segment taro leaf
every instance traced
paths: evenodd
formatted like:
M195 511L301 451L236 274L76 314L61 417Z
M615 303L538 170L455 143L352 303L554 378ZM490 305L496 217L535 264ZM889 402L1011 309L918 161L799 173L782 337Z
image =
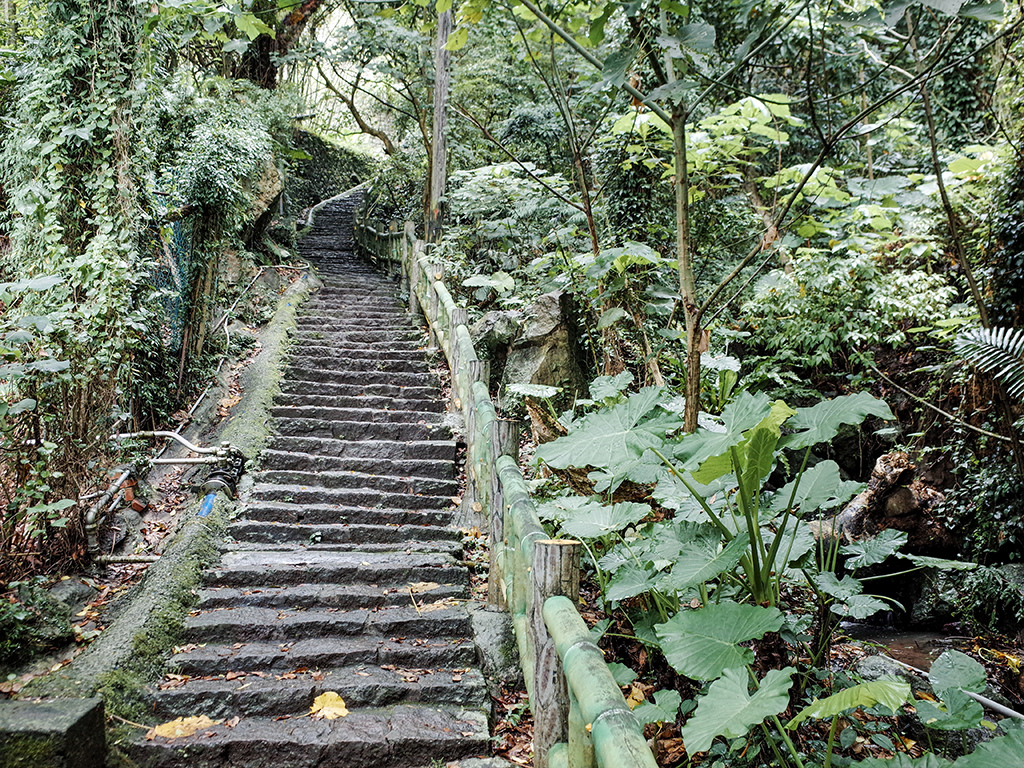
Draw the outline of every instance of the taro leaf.
M628 685L634 681L637 677L637 673L627 666L618 662L613 662L608 664L608 668L616 684L620 687Z
M882 703L895 713L909 699L911 692L910 684L902 681L888 680L879 680L853 686L820 700L816 699L809 705L800 711L785 727L793 731L805 720L809 718L821 719L835 716L849 709L856 708L868 708Z
M857 768L950 768L955 764L932 753L926 753L918 758L912 758L904 753L897 753L891 758L869 758L856 763ZM984 768L991 768L991 764L986 763Z
M957 688L948 688L941 695L944 709L928 701L919 701L915 704L919 720L928 728L945 731L954 731L972 728L980 724L984 715L984 711L981 705Z
M35 278L27 278L13 282L0 284L0 291L20 292L23 291L44 291L62 283L64 279L58 276L43 276Z
M629 396L626 401L587 416L569 434L544 444L537 449L536 456L554 468L563 469L572 466L580 467L613 468L630 460L639 458L645 450L661 445L667 432L682 426L682 421L675 415L659 409L650 419L644 420L658 405L663 396L663 389L649 387Z
M695 547L679 557L673 565L671 573L663 583L671 586L672 591L681 592L689 588L708 581L735 567L746 552L749 545L749 536L744 532L731 541L728 545L719 551L708 551Z
M598 321L597 330L603 330L613 325L620 320L628 316L626 311L619 307L612 307L602 313Z
M754 394L744 391L734 401L725 407L722 414L724 431L718 432L703 430L688 435L681 440L674 453L676 457L682 459L687 469L694 470L710 458L727 454L730 448L738 445L743 441L745 432L754 427L770 414L771 407L768 397L762 393Z
M603 505L595 497L572 496L557 498L537 505L537 512L540 518L545 520L562 521L583 514L580 510L589 510Z
M681 696L676 690L659 690L653 696L654 702L644 702L634 709L633 713L642 725L653 723L668 722L673 723L681 705Z
M985 668L977 661L963 653L953 650L942 652L932 665L929 671L929 678L934 690L944 699L946 690L950 688L957 688L977 693L981 692L986 688L987 680Z
M853 596L845 600L830 606L830 610L838 616L847 616L856 620L866 619L887 607L886 603L872 596L862 594Z
M18 330L12 331L4 335L3 340L6 344L14 345L27 343L32 341L35 337L31 332L21 329L23 330Z
M846 600L855 595L860 594L863 590L863 585L859 580L847 575L840 581L833 572L825 571L813 575L812 579L815 584L822 592L839 600Z
M842 547L840 551L844 554L850 556L845 563L846 568L855 569L880 563L892 555L907 542L908 533L891 529L884 529L877 537Z
M701 523L709 521L707 514L687 487L674 476L666 474L659 480L651 496L661 505L676 512L675 519L691 522ZM732 477L722 478L708 485L701 485L687 473L682 473L690 484L706 501L713 511L718 512L725 506L726 498L725 489L734 485Z
M973 570L978 567L976 563L957 561L940 558L908 554L901 554L897 556L903 559L908 560L918 566L929 567L946 570Z
M569 511L569 516L564 519L561 525L562 532L575 537L586 539L599 538L624 529L637 523L651 513L651 508L644 504L629 502L622 502L611 506L595 503Z
M657 41L672 58L680 59L686 57L686 51L704 54L713 52L716 35L716 29L709 24L699 23L683 25L674 36L664 35L658 37Z
M789 523L783 533L784 539L780 546L775 565L788 565L799 560L805 555L813 550L817 541L812 530L807 523L799 520L796 523L796 535L793 539L793 525ZM766 547L770 548L773 544L775 533L767 529L762 529L762 536ZM781 559L788 555L787 563L781 563Z
M721 542L721 535L717 528L708 524L702 524L685 521L678 518L657 524L652 533L652 543L648 550L648 555L653 559L663 559L673 562L679 561L685 551L695 549L716 552Z
M664 654L672 666L681 674L696 680L712 680L722 675L724 670L749 664L754 658L752 650L737 645L742 642L762 637L765 633L780 630L784 618L778 609L729 602L710 605L698 610L681 612L655 628Z
M695 713L680 731L689 755L708 750L717 736L736 738L744 736L767 717L781 713L789 706L789 690L792 684L791 676L795 670L788 667L782 670L770 670L753 695L749 695L748 686L749 677L746 669L725 669L721 679L712 683L706 696L700 699Z
M1003 736L998 737L977 746L973 753L959 758L953 763L954 768L1024 768L1024 729L1016 729Z
M826 460L819 463L804 472L797 486L797 478L789 482L772 498L770 509L774 511L782 511L790 507L790 498L793 498L792 509L797 510L803 515L821 509L827 509L842 503L864 487L861 483L842 481L838 465L834 461ZM792 495L796 486L796 496Z
M732 465L737 459L742 470L745 486L752 491L759 490L762 479L770 473L775 460L775 450L781 433L780 425L796 412L780 400L776 400L771 405L764 417L752 428L744 433L741 441L735 445L736 451L728 450L703 462L693 476L702 483L709 483L738 468Z
M800 431L795 434L786 436L782 441L783 447L790 449L800 449L830 440L837 434L840 426L846 424L858 424L868 416L875 416L889 421L895 418L888 406L882 401L865 392L860 392L819 403L811 407L798 409L795 415L787 422L787 426Z
M617 569L608 584L605 594L605 598L610 601L616 602L642 594L654 587L654 575L653 571L638 565L634 562L630 562Z
M70 362L66 361L61 361L51 358L45 358L45 359L34 361L25 365L25 370L36 370L48 373L57 373L67 370L70 366Z
M633 374L629 371L624 371L615 376L605 376L597 377L590 385L589 390L592 400L601 401L609 398L613 399L617 397L633 382L634 378Z
M514 384L508 385L507 390L512 393L521 395L525 397L533 397L543 399L548 399L554 397L562 388L546 385L522 383L522 384Z

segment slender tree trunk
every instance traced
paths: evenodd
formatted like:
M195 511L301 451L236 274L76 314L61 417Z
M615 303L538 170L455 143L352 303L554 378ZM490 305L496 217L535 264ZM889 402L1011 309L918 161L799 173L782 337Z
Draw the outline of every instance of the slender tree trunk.
M440 239L444 214L442 207L442 199L445 192L447 164L446 160L447 106L450 81L450 53L445 47L452 29L452 16L450 10L439 14L435 55L435 73L433 131L429 206L426 228L427 240L434 243Z
M675 173L673 183L675 197L676 229L676 243L679 277L679 290L682 303L686 334L686 373L684 427L685 432L694 432L697 427L697 419L700 408L700 359L703 343L703 333L698 322L699 311L689 237L689 189L686 150L686 109L681 105L675 105L672 115L673 148Z

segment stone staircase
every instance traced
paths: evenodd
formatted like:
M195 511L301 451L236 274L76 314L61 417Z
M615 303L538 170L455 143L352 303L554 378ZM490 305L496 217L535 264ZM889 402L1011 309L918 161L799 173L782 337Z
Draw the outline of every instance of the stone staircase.
M187 738L139 740L130 755L141 767L414 768L487 753L489 700L477 660L468 611L469 583L459 532L448 527L453 514L455 443L446 427L436 379L425 358L421 333L395 303L395 285L352 255L352 213L354 198L329 202L300 246L319 270L324 286L304 307L294 334L291 359L273 412L275 431L238 519L230 525L220 564L206 572L198 609L187 619L185 644L168 664L168 675L151 696L153 715L161 721L204 715L221 722ZM314 698L330 690L341 695L351 713L333 720L309 717Z

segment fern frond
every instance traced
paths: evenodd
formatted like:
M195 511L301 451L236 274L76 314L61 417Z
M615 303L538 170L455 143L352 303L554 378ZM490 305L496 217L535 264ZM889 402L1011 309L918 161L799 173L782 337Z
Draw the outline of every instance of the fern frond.
M954 351L977 368L990 374L1005 386L1010 397L1019 401L1024 395L1024 328L995 327L991 328L976 328L964 332L954 341Z

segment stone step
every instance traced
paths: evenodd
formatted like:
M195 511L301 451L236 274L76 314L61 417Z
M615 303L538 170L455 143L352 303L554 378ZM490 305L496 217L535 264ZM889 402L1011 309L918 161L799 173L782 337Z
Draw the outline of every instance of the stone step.
M277 523L246 520L238 520L228 525L227 534L236 541L279 544L286 543L305 543L313 539L322 544L376 544L391 545L397 550L405 550L410 545L439 542L461 543L461 533L453 528L434 526L408 525L325 524Z
M448 496L435 496L383 491L370 488L321 488L296 485L264 484L260 483L253 488L252 495L253 500L316 505L359 506L384 508L437 509L446 509L453 506L452 498Z
M287 366L285 376L293 381L312 382L316 385L322 383L367 385L376 384L437 388L437 376L431 372L398 372L359 370L342 361L338 361L338 367L334 369L291 365Z
M398 411L417 411L439 413L445 410L445 402L438 399L410 399L382 397L370 395L334 395L309 393L279 393L275 398L275 404L283 407L296 406L311 406L366 409L371 408Z
M319 419L297 418L289 418L275 422L276 434L285 437L322 438L357 442L371 440L394 441L443 441L451 438L451 430L444 425L433 423L380 423L357 421L327 421ZM436 418L435 414L431 414L431 422Z
M266 677L249 674L237 679L192 679L177 687L150 693L154 714L168 719L181 716L205 715L213 719L257 716L306 715L316 697L328 691L338 692L349 707L380 707L398 704L428 702L435 705L480 706L486 701L486 688L480 672L464 668L383 669L378 665L366 664L298 674L292 679L266 673Z
M467 599L469 595L468 583L449 584L434 582L410 582L387 587L364 584L299 584L283 587L211 587L200 590L198 609L204 611L222 608L254 607L297 610L309 608L350 610L411 606L414 590L417 603L430 603L442 600Z
M294 469L304 471L350 471L380 474L386 473L398 476L415 476L431 478L448 479L454 477L454 462L449 460L423 459L400 459L380 458L372 455L363 457L336 457L319 455L314 453L279 451L266 449L261 453L260 466L266 470Z
M183 646L186 650L171 657L169 667L177 674L191 676L212 676L253 670L282 675L306 668L315 670L356 665L393 665L403 668L464 668L476 664L476 648L473 642L463 637L408 638L373 638L347 637L343 638L315 638L289 643L261 643L207 644L200 646Z
M304 471L289 469L257 471L253 476L255 481L260 484L269 484L301 486L311 489L369 489L391 493L424 494L435 496L454 495L458 490L458 484L452 477L442 479L408 476L403 477L384 474L373 474L351 471Z
M399 509L288 502L250 501L242 513L249 520L281 523L326 524L415 525L430 525L445 526L451 523L454 513L454 509Z
M394 637L411 637L470 636L472 629L467 611L462 606L444 607L434 610L423 610L431 605L422 602L420 610L409 607L323 611L308 610L302 611L248 607L210 610L187 618L184 629L185 643L269 642L286 643L310 638L363 636Z
M294 351L290 358L290 364L294 367L307 370L358 371L410 374L426 374L432 369L421 355L419 359L381 359L355 358L327 349L315 351Z
M486 716L478 709L455 709L424 705L404 705L386 709L353 710L348 716L332 720L253 718L242 718L233 728L222 723L186 739L167 740L159 737L151 741L140 738L130 749L131 758L148 768L368 768L406 768L430 765L441 755L445 761L489 753L489 734Z
M418 582L468 583L468 573L453 556L436 553L384 553L292 550L287 552L233 552L225 554L218 565L205 573L204 586L211 587L221 586L245 588L272 587L301 584L376 584L384 588Z
M430 424L439 421L438 412L413 410L384 410L368 408L351 408L302 405L289 405L287 406L276 406L270 409L271 416L280 420L303 419L336 422L383 423L421 423Z
M352 348L359 348L368 352L379 351L407 351L426 350L426 339L421 331L411 331L393 335L376 333L371 331L350 331L296 330L290 336L296 345L303 343L318 343L328 345L346 346Z
M455 442L450 440L416 440L410 441L388 440L361 440L347 441L328 438L293 436L273 436L271 440L271 451L295 453L316 454L325 457L375 458L380 460L403 459L432 459L448 461L454 461L456 452Z
M314 316L296 317L297 328L308 330L318 330L322 332L343 331L375 333L381 335L395 333L400 335L417 331L419 327L410 317L397 315L392 318L354 315L339 316L318 314Z
M406 360L411 361L424 361L426 357L426 351L420 347L404 349L373 348L369 349L362 345L335 343L321 339L309 339L291 345L289 349L293 354L313 356L343 356L349 360L365 361L369 363L383 360L394 361Z
M437 401L439 393L436 385L403 386L390 383L369 384L365 382L350 384L328 382L313 382L284 379L279 387L284 394L294 394L315 393L321 395L340 395L345 396L392 397L405 400L421 400Z

